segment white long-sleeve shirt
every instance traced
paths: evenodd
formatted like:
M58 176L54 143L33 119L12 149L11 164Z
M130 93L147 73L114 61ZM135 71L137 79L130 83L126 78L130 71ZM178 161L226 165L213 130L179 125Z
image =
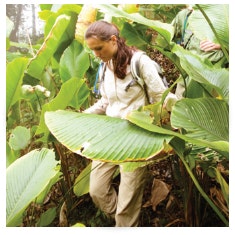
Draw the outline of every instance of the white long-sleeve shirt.
M114 74L112 60L106 67L106 69L103 81L101 81L100 86L101 98L92 106L83 112L87 113L106 114L107 116L123 118L130 112L148 104L148 101L144 90L138 83L134 83L126 92L125 89L129 83L133 80L129 64L127 67L127 76L123 79L118 79ZM158 72L148 56L143 54L140 58L139 68L140 72L140 76L144 79L144 81L147 86L148 94L151 98L152 102L157 102L161 100L162 95L166 89ZM171 93L169 93L165 100L165 104L168 111L171 111L171 105L175 103L177 99L175 95Z

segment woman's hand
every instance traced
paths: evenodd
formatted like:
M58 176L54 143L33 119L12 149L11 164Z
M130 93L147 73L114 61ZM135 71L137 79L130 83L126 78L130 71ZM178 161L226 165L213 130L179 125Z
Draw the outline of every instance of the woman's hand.
M221 47L220 45L215 43L208 40L202 40L200 43L200 49L206 52L209 51L215 50L219 50Z

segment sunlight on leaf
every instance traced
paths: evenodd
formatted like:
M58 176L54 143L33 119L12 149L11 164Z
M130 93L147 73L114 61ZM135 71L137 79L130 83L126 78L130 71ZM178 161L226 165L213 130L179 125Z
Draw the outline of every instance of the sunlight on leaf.
M48 127L52 134L63 144L72 151L90 159L120 163L120 162L135 161L141 161L152 158L163 150L165 141L169 142L172 137L170 136L147 131L125 120L118 118L114 118L102 115L81 113L60 110L55 112L45 112L45 120Z

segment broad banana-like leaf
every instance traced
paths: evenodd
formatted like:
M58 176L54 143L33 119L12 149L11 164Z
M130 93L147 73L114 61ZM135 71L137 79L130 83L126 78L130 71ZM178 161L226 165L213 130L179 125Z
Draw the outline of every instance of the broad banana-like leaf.
M128 45L133 46L133 45L138 48L142 50L146 50L148 45L150 42L151 38L147 35L142 35L137 31L136 27L132 27L134 26L126 22L124 22L122 28L121 32L121 36L125 38ZM141 26L143 27L142 24ZM146 27L145 25L144 27Z
M200 4L200 6L203 10L210 20L219 38L219 39L228 50L229 46L229 5L227 4ZM189 18L189 21L195 35L201 40L208 39L217 43L219 43L214 34L210 26L200 11L195 9Z
M6 226L19 226L21 222L23 216L23 212L32 201L45 189L47 185L50 181L59 171L59 167L56 167L59 162L55 160L55 155L53 151L48 149L44 149L40 150L34 150L25 155L18 159L14 162L7 168L6 175Z
M155 30L164 37L169 44L170 44L171 41L174 35L174 30L172 25L165 23L160 22L162 21L154 20L150 20L137 13L128 14L128 13L116 7L111 4L98 4L94 6L96 7L107 14L109 14L115 17L123 17L127 19L147 26Z
M184 95L188 98L194 98L209 97L207 96L211 97L210 93L207 91L208 87L205 88L205 87L200 84L202 83L195 82L197 81L191 79L191 81L190 79L188 83L187 81L187 86L186 95Z
M228 100L229 96L229 72L227 69L223 68L215 68L209 61L205 61L203 60L198 56L194 54L189 51L184 49L180 46L179 45L175 45L172 51L178 56L180 57L180 61L181 65L185 71L186 71L190 78L200 83L202 83L214 88L223 99Z
M57 139L60 142L72 151L90 159L111 162L141 161L148 159L164 151L164 142L168 143L172 137L168 135L164 135L147 131L125 120L118 118L114 118L103 115L80 113L59 110L55 112L45 112L45 122L51 132Z
M45 22L44 32L44 36L47 37L51 30L58 17L59 16L64 14L69 15L71 16L74 12L76 15L80 13L82 7L78 4L40 4L41 11L38 12L38 17ZM65 32L68 33L70 32Z
M15 59L7 65L6 72L6 113L8 114L10 107L17 101L21 98L21 87L24 73L27 66L28 60L29 59L23 58L17 58Z
M47 185L44 189L37 197L35 200L36 203L39 204L43 204L44 202L46 197L50 191L52 186L55 184L63 177L63 173L60 171L58 171L56 175L49 181Z
M60 61L60 65L59 69L61 80L64 82L68 80L72 77L83 78L90 65L90 62L88 54L84 49L82 45L78 41L74 40L70 46L65 50L62 56Z
M67 29L70 22L71 17L67 15L60 15L57 19L50 32L39 50L36 55L29 63L27 70L28 74L40 80L41 80L44 70L46 66L51 58L63 41L68 40L63 37L67 37L66 30Z
M224 101L211 98L206 98L190 99L186 98L176 103L172 110L171 121L172 126L176 128L182 128L186 130L186 135L198 139L205 140L213 142L214 141L228 141L229 137L229 108L226 102Z
M147 114L143 112L133 111L127 116L127 120L128 120L144 129L149 130L149 131L163 134L167 135L171 135L179 138L187 142L200 146L204 146L215 150L221 153L226 157L230 156L229 155L229 146L228 141L219 138L216 140L212 142L213 141L208 140L206 134L203 133L203 129L207 134L207 129L203 126L201 127L203 135L201 138L199 134L198 139L195 133L195 136L189 135L180 134L179 132L174 131L157 126L146 120L148 118ZM177 119L178 117L181 121L180 126L180 128L184 128L185 126L184 120L186 119L184 117L183 120L181 115L176 116L178 112L173 110L177 110L176 104L173 108L173 109L171 116L171 120L172 118ZM181 109L181 113L186 111ZM205 122L204 124L205 126L209 123ZM184 102L181 100L176 103L180 102ZM186 121L190 122L190 119ZM215 129L217 125L215 123ZM218 107L217 112L219 109Z
M71 78L66 82L62 85L61 89L58 94L52 101L48 103L43 106L40 121L40 123L37 129L36 134L40 134L44 133L44 138L46 138L49 133L48 129L45 123L44 116L45 112L48 111L54 111L60 109L64 109L68 106L71 106L77 109L81 108L80 107L87 98L90 95L89 90L83 79L73 78Z

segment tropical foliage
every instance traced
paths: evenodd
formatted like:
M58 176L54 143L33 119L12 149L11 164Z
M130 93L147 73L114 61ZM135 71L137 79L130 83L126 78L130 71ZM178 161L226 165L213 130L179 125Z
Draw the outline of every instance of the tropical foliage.
M187 226L200 226L200 220L192 221L189 217L188 205L192 199L192 192L196 195L193 199L203 197L223 223L228 227L229 194L228 190L229 132L229 70L223 65L228 63L229 40L228 5L196 5L197 19L204 19L204 24L195 19L194 23L195 33L202 37L202 32L208 32L207 37L220 43L225 55L226 63L215 65L184 49L173 42L173 28L169 23L175 14L176 5L171 5L173 9L164 15L164 20L147 19L144 14L134 13L124 6L108 5L97 5L93 7L73 4L66 4L54 11L51 5L41 5L40 18L45 21L44 40L38 50L38 45L32 45L31 53L19 56L13 53L7 57L6 74L7 154L7 226L19 226L22 222L24 212L32 201L42 203L51 187L60 180L65 182L65 201L68 211L71 206L68 196L73 185L69 179L65 158L60 150L61 144L81 157L124 164L126 170L132 170L136 167L174 156L179 163L174 166L181 172L180 178L186 172L188 178L184 180L185 219ZM172 91L178 80L165 92L161 102L144 107L140 110L130 113L125 120L77 112L84 110L96 101L92 90L99 61L92 55L79 35L83 34L88 24L99 19L104 19L114 22L120 29L128 44L146 50L149 46L158 50L173 62L183 77L190 77L197 85L189 89L186 98L177 102L170 115L170 122L164 122L164 112L162 104L167 93ZM88 165L76 181L74 191L78 197L88 192L90 166ZM216 190L221 192L223 200L220 204L210 194L209 189L204 187L199 176L199 170L207 177L217 182ZM55 210L51 208L45 216L51 222L55 217ZM7 19L7 41L10 49L9 32L12 27L12 22ZM158 34L154 39L145 32L150 29ZM161 9L161 5L154 5L157 10ZM47 226L42 221L38 226ZM185 166L182 172L181 163ZM85 178L83 184L78 183ZM190 91L195 94L190 97ZM140 9L130 10L135 12Z

